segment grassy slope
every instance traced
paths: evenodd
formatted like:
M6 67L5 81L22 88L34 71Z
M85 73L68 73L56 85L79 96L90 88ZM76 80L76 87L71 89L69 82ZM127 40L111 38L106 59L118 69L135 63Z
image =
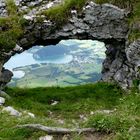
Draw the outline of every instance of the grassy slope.
M39 123L50 126L56 126L72 128L79 127L94 127L98 130L107 132L111 131L114 137L110 139L123 140L130 139L139 140L140 132L139 134L140 128L140 95L134 91L132 94L126 96L124 92L118 87L114 85L110 85L106 83L97 83L99 84L88 85L73 87L62 88L56 87L48 88L22 89L15 88L11 89L6 89L6 92L12 96L12 99L6 102L6 106L10 105L21 111L26 110L35 114L36 118L32 119L24 115L20 118L11 117L4 113L0 113L0 138L3 139L15 140L16 139L36 139L40 136L45 135L44 132L27 129L18 129L14 127L19 124L34 123ZM106 109L113 110L115 109L116 111L110 114L97 113L93 115L89 114L98 110L103 110ZM51 104L52 100L59 101L58 105L52 106ZM84 115L87 119L85 122L84 119L80 119L79 115ZM64 122L62 125L59 120L63 120ZM133 128L130 133L130 128ZM83 139L79 138L81 140Z

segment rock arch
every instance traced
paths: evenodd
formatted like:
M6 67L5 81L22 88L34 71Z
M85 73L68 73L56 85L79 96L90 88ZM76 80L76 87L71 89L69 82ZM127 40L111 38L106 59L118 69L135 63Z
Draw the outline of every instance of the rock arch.
M112 82L116 82L125 89L131 87L134 79L140 78L140 74L138 72L138 67L140 63L139 55L137 52L137 58L132 60L133 58L133 54L138 51L140 52L140 49L137 47L135 47L140 45L140 41L137 41L129 45L127 37L129 31L129 27L126 21L126 14L125 10L119 8L113 5L107 4L103 4L101 5L90 2L85 6L80 14L72 13L72 15L68 22L64 25L58 28L57 23L53 22L46 18L42 23L38 22L34 16L30 15L24 15L24 18L28 21L28 25L26 27L26 31L20 40L16 43L24 49L29 49L32 45L43 44L57 44L60 40L67 39L89 39L103 41L105 44L107 49L106 54L106 58L103 64L103 68L102 73L103 74L102 79L103 81ZM9 57L5 56L8 58L1 61L1 70L3 64ZM4 73L4 70L1 74L0 79L1 83L3 83L2 77ZM18 47L12 51L12 55L16 50ZM5 83L11 78L9 75L9 79Z

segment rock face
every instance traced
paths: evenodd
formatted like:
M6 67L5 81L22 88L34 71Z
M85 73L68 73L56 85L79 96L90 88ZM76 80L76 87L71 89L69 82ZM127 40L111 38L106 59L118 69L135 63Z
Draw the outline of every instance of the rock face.
M125 89L131 87L134 79L139 79L140 75L139 71L140 63L140 41L138 40L131 44L127 43L128 41L127 36L129 29L126 19L127 14L126 14L125 10L119 8L115 6L108 4L104 4L100 5L92 2L89 2L84 6L82 11L78 15L76 10L71 11L71 17L66 24L59 28L56 22L50 20L42 15L45 19L41 22L37 21L36 19L38 11L42 11L44 6L47 9L61 2L57 0L51 4L47 1L43 0L36 0L32 1L24 0L15 0L17 6L19 11L25 11L31 6L36 6L23 17L27 20L28 24L27 24L25 29L25 33L22 38L16 43L24 49L28 49L33 45L41 44L39 45L47 44L45 45L57 44L60 40L67 39L89 39L103 41L105 44L107 49L106 54L106 58L103 64L102 77L102 81L112 82L116 82ZM2 70L2 66L5 61L1 60L0 70ZM1 76L0 79L1 82Z
M12 79L13 73L12 72L8 70L3 68L1 71L0 78L0 89L2 89L9 81L10 83L11 77Z
M0 16L6 16L7 14L6 6L5 1L6 0L1 0L0 3Z

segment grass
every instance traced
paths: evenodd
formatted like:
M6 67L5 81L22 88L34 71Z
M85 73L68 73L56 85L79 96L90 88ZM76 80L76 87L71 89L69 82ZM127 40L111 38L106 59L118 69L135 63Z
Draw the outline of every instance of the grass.
M10 101L6 103L16 106L14 107L19 106L24 109L30 110L35 113L42 115L45 115L48 108L56 112L56 115L59 111L63 111L66 113L63 113L64 117L67 117L67 113L69 113L77 111L77 113L78 113L82 111L83 113L87 111L92 108L93 110L95 104L96 108L96 109L101 107L105 109L116 105L117 103L116 97L117 98L121 97L121 89L120 91L116 93L117 89L112 85L104 84L100 83L96 85L89 85L74 87L58 88L60 87L48 88L44 88L26 89L17 89L19 88L14 89L10 88L7 92L14 98ZM57 106L50 106L51 100L55 100L60 102L61 103ZM36 106L36 111L33 105L38 104L38 106ZM89 102L89 106L86 107L86 106ZM20 102L21 99L24 102ZM66 103L70 105L68 107ZM111 96L113 93L113 97ZM99 88L102 87L102 89ZM39 109L42 108L41 110Z
M135 6L134 6L132 15L129 19L130 26L133 26L135 24L139 24L140 26L140 9L139 11L140 7L140 1L136 1L135 4ZM132 29L129 36L129 39L131 42L135 40L140 38L140 30L137 26L137 28Z
M96 116L90 118L87 123L87 126L99 128L97 129L101 131L106 131L110 132L110 131L116 134L114 139L124 140L129 139L135 140L139 140L140 134L140 97L139 93L132 94L121 98L120 103L117 107L117 111L113 113L110 115L101 114L97 114Z
M51 20L56 22L57 23L57 27L58 26L62 25L62 23L66 23L68 19L71 15L71 13L70 15L71 9L78 9L76 10L81 11L82 8L87 1L88 0L64 0L64 2L63 3L59 5L54 7L42 12L41 14L43 14L49 17L50 20L51 18Z
M72 128L81 127L93 127L97 129L101 134L106 133L107 136L110 137L110 132L113 136L113 139L111 136L111 140L127 140L125 139L139 140L140 132L140 94L134 90L131 94L127 94L122 90L118 86L106 83L98 83L96 84L92 84L80 86L62 88L58 87L42 88L27 89L13 88L7 88L6 91L12 98L9 100L7 100L5 106L12 106L21 112L26 110L35 114L36 118L30 118L25 114L18 118L7 115L9 114L1 113L0 116L0 138L3 139L15 140L16 139L36 139L41 136L46 135L44 132L35 130L27 129L19 129L15 127L16 125L30 123L38 123L49 126L54 126ZM114 110L114 112L108 114L97 112L101 110ZM75 135L74 137L80 140L82 140L82 136ZM58 104L54 105L54 106L50 104L54 101L58 101ZM80 118L80 116L83 116L87 119ZM94 111L94 115L90 114ZM60 122L62 119L63 123Z

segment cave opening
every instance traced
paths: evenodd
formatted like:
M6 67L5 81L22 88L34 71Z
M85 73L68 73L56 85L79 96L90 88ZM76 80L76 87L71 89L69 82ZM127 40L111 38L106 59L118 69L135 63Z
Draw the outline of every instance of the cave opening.
M86 40L71 39L67 40L61 40L58 44L54 45L46 45L48 46L42 45L38 45L34 46L27 50L26 50L20 54L16 54L9 59L9 61L3 66L7 69L8 69L13 72L13 76L11 81L8 85L8 86L13 87L19 87L23 88L26 87L30 88L39 87L43 87L60 86L58 87L72 86L90 83L96 82L100 80L101 78L102 64L106 56L105 53L106 49L104 43L96 40Z

